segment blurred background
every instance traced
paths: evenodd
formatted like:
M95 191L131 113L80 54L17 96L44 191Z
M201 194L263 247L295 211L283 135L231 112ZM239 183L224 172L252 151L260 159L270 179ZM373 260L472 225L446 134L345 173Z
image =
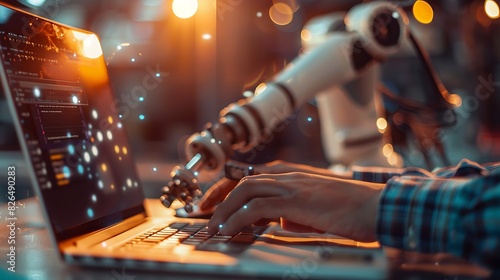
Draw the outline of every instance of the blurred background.
M147 196L158 197L161 186L157 182L167 178L172 165L185 162L183 143L192 133L201 131L206 123L217 120L219 111L227 105L242 98L245 91L252 91L261 83L269 80L301 52L301 31L306 22L312 18L336 11L345 11L363 1L328 0L129 0L10 0L5 2L49 19L96 32L100 37L117 103L124 124L128 131L141 176L147 182L153 182ZM430 55L433 66L447 89L453 94L454 124L436 128L431 133L439 139L420 139L412 129L419 125L418 113L413 122L403 121L397 113L398 106L383 98L386 113L381 115L379 130L386 135L390 144L386 150L388 158L395 151L401 156L396 159L408 166L418 166L429 169L448 163L455 164L464 157L481 162L500 160L500 14L497 0L419 0L415 1L399 1L410 17L410 28ZM320 125L315 104L311 102L303 107L288 120L286 129L274 135L273 140L250 154L235 156L250 162L264 162L279 159L325 167L329 165L321 148ZM426 104L437 102L428 92L430 87L421 62L411 50L405 49L381 65L381 81L400 97ZM2 166L15 161L22 165L19 149L3 97L0 101L0 153ZM144 84L144 79L153 73L160 73L154 86ZM447 158L445 162L436 152L435 141L442 145Z

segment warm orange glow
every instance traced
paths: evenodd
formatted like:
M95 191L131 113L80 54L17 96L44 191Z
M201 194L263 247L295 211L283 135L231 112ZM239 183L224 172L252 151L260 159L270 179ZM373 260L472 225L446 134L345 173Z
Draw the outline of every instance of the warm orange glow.
M62 154L53 154L55 155L51 155L50 158L53 162L54 161L60 160L64 158L64 155Z
M482 5L477 6L477 7L475 15L478 22L484 27L488 27L491 25L492 21L492 19L487 15L483 5Z
M392 144L385 144L383 148L383 152L384 156L388 157L394 152L394 148L393 148Z
M312 36L311 37L311 32L309 30L305 29L304 28L301 32L301 39L304 41L308 41L310 40Z
M101 166L102 171L105 172L107 171L107 165L103 163Z
M198 1L196 0L173 0L172 7L174 13L177 17L185 19L194 16L197 11L198 7Z
M298 0L273 0L274 5L275 4L282 3L287 5L291 8L293 12L295 12L299 9L300 5L298 2Z
M268 86L264 83L262 83L258 85L255 90L255 95L257 95L264 91L267 87Z
M108 122L111 124L113 124L113 118L110 116L108 116Z
M393 166L398 164L398 158L397 154L393 153L388 157L388 161L390 165L394 165Z
M378 118L376 122L377 128L382 132L386 130L387 128L387 124L388 126L386 119L384 118Z
M293 19L293 12L292 8L288 5L284 3L276 3L271 7L269 11L269 15L271 19L275 24L280 25L286 25L290 23Z
M118 154L119 154L120 150L119 146L117 145L115 145L114 148L115 153Z
M88 58L95 59L100 57L103 53L98 37L94 34L90 34L83 42L83 55Z
M75 39L82 42L82 55L88 58L94 59L99 57L103 54L101 46L98 37L94 34L90 34L81 32L79 31L73 30L71 31Z
M128 154L128 149L124 146L122 149L123 154L126 155Z
M498 19L500 16L500 10L499 6L495 1L491 0L486 0L484 4L484 9L486 13L487 16L492 19Z
M432 8L428 2L422 0L418 0L414 3L413 8L413 14L416 20L424 24L428 24L432 22L434 15L433 9Z
M447 101L457 107L461 106L462 102L462 98L459 95L455 94L449 94L446 99Z
M76 40L82 40L82 41L86 39L88 35L89 34L81 32L79 31L73 30L71 31Z

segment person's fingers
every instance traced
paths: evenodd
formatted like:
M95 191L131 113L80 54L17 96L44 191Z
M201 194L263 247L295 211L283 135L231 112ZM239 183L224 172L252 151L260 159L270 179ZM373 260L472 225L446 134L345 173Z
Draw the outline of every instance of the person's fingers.
M293 170L290 164L283 161L281 161L277 160L272 162L261 164L251 164L233 161L231 161L231 163L241 168L252 169L253 174L273 174L284 173L288 172L293 171Z
M202 198L199 204L200 210L207 210L213 207L225 199L225 198L234 188L238 183L238 181L226 179L225 178L220 180L210 187Z
M256 176L252 176L252 178L248 177L240 181L240 183L217 208L208 224L209 230L214 233L218 231L218 226L223 223L235 212L242 208L245 210L244 206L248 202L256 198L279 196L283 196L287 194L286 190L275 183L275 180ZM266 216L261 218L267 218ZM257 220L252 222L256 222ZM246 225L252 224L250 223Z
M278 218L286 214L290 206L288 202L285 198L272 196L274 197L259 197L253 199L235 211L222 223L217 226L217 230L224 235L232 235L240 231L245 227L259 222L265 219L271 219Z

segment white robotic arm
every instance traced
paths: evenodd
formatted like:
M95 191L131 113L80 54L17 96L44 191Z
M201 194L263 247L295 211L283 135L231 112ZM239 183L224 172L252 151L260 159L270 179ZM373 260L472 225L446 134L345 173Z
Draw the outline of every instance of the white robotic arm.
M178 166L171 172L172 180L163 190L163 194L160 199L165 206L169 207L174 200L178 199L185 203L186 211L191 212L193 199L201 195L195 173L203 169L220 170L235 150L246 152L258 145L288 116L319 93L333 86L344 84L358 77L372 66L398 50L406 34L408 21L403 11L395 4L388 2L371 2L353 7L345 17L346 32L335 33L297 58L266 85L265 89L251 97L230 105L221 111L219 121L202 132L193 135L186 141L186 154L191 160L183 166Z
M331 170L343 172L349 169L352 165L373 166L386 166L399 167L401 163L383 154L383 149L386 141L376 124L377 120L381 114L378 110L376 102L378 95L377 87L380 81L378 64L372 66L357 74L356 78L344 84L336 84L316 94L315 98L321 126L321 136L325 158L330 164ZM346 12L334 12L314 18L303 27L302 46L307 52L323 43L330 37L339 32L346 32L345 20Z

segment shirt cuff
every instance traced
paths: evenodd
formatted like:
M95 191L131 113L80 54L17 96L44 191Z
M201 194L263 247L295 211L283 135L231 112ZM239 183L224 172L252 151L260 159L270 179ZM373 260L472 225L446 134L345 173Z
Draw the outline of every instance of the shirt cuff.
M392 177L401 175L405 169L398 168L382 167L376 167L356 166L352 166L352 179L357 180L375 183L385 183Z
M458 212L448 208L457 203L456 189L454 184L445 184L446 179L442 178L403 177L396 177L389 180L381 193L377 219L377 232L378 240L382 245L407 250L427 253L446 252L461 255L461 250L465 237L462 231L455 229L459 224Z

